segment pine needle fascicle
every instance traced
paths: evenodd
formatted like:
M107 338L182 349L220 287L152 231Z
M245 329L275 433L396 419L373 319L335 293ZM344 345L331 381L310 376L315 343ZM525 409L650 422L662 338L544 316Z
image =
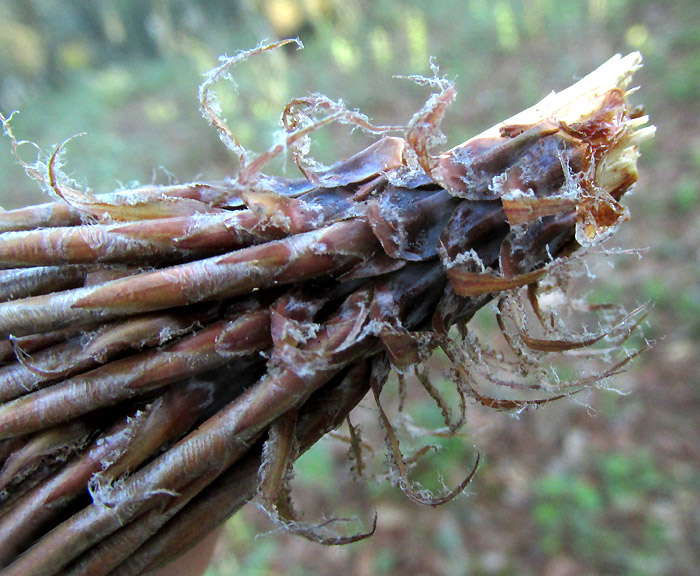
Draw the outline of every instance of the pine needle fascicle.
M325 544L341 544L369 536L374 530L347 535L335 532L337 523L303 524L293 509L287 483L293 461L327 432L339 426L370 389L378 406L394 477L410 499L430 506L445 503L461 492L475 474L479 456L461 484L441 495L428 494L409 479L412 458L403 456L394 424L379 399L391 367L401 375L415 374L443 413L448 434L463 427L468 398L499 410L519 410L571 395L614 375L640 352L615 354L638 326L643 307L594 332L576 336L547 323L538 296L564 283L571 254L608 238L629 215L619 200L637 179L638 144L654 134L645 117L628 106L626 87L642 60L638 53L614 58L571 87L446 152L435 151L440 120L457 93L443 78L416 79L436 92L405 127L373 126L365 116L319 94L292 101L283 113L284 138L259 156L245 150L216 109L212 86L247 58L290 42L285 40L223 59L200 89L202 112L242 164L233 178L94 194L77 188L60 171L61 146L45 161L22 165L57 200L0 214L0 355L0 557L1 575L144 574L185 551L256 495L275 521L292 531ZM335 121L381 136L364 151L329 167L321 167L307 155L310 135ZM515 358L507 362L474 338L467 323L488 302L496 302L499 324ZM608 363L596 373L584 371L572 381L542 384L548 357L568 353L584 360L602 358ZM456 407L431 382L424 362L440 347L449 361L458 400ZM304 176L294 181L263 174L265 163L289 150ZM0 117L15 152L19 146L7 117ZM526 305L541 325L539 331L526 324ZM354 448L362 444L351 427Z

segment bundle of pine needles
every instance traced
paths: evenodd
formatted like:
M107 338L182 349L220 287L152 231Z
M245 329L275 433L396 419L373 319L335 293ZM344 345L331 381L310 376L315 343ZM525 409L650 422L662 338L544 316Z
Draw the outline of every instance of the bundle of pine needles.
M292 101L283 112L284 139L258 156L245 151L218 112L211 88L239 61L283 44L279 42L223 59L200 88L201 111L242 163L239 172L228 180L142 188L97 195L81 190L60 171L61 148L24 169L56 198L51 203L0 213L0 355L0 563L3 575L142 574L185 551L254 496L287 528L323 543L344 543L366 535L338 536L327 525L314 527L299 522L291 506L286 483L294 460L328 431L339 426L369 390L376 400L398 484L412 500L437 505L460 493L475 471L450 493L433 496L414 488L392 422L379 401L389 370L415 374L440 407L451 430L460 429L469 400L502 410L517 410L569 395L613 375L637 353L623 354L597 373L545 386L541 381L551 354L574 352L583 358L618 349L638 323L638 311L599 331L576 336L562 329L556 312L539 304L542 294L551 294L566 282L566 265L575 250L598 243L628 217L619 200L636 180L637 144L653 133L642 113L628 107L626 87L641 61L639 54L614 58L576 84L448 152L435 153L440 117L455 95L454 86L441 78L418 79L436 92L405 127L376 127L360 114L318 94ZM307 157L311 133L332 122L346 123L380 136L373 145L346 160L324 168ZM490 302L514 354L511 362L478 346L467 325L475 312ZM451 408L421 367L436 348L448 357L459 406ZM290 151L304 176L299 181L267 176L261 170L274 157ZM6 117L1 119L15 149L19 146ZM491 394L492 385L517 394Z

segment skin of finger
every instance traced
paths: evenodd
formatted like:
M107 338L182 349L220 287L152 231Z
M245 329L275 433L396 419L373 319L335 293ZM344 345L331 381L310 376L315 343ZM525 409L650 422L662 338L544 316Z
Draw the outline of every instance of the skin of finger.
M167 565L150 574L150 576L202 576L206 570L212 558L217 543L222 530L218 529L207 536L194 547L186 553Z

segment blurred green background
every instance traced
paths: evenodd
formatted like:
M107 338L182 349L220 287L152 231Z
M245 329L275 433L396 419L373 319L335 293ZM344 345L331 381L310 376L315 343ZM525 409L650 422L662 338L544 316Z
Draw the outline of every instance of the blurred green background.
M90 1L2 0L0 26L0 111L21 110L12 123L18 138L34 141L46 151L77 132L88 134L69 143L66 170L80 183L98 192L139 183L217 179L235 171L236 161L198 114L197 88L204 72L216 65L218 55L256 46L260 40L299 36L307 48L264 55L234 70L237 87L222 85L218 89L226 117L245 146L261 151L271 143L283 105L292 97L318 91L362 110L378 123L405 123L428 95L425 89L391 75L428 74L431 55L460 91L443 127L452 146L580 77L618 52L642 51L646 65L634 79L642 88L632 101L644 104L658 130L656 139L642 151L640 184L627 199L633 218L613 240L614 246L648 249L641 260L635 255L615 256L615 267L601 267L591 297L633 306L650 299L654 305L644 334L659 342L613 383L628 396L598 390L581 403L569 399L514 417L470 406L467 436L439 442L444 448L416 470L416 477L435 488L439 474L449 486L459 481L473 463L475 444L485 457L468 494L439 509L417 507L386 481L367 484L349 478L346 447L341 439L325 439L298 463L294 497L310 520L336 515L380 516L376 536L362 543L329 549L280 533L255 538L275 527L251 505L229 523L208 576L325 574L498 575L696 575L700 559L700 371L697 367L700 321L700 4L695 0L676 1L588 0L451 0L442 2L341 0ZM9 140L0 143L0 203L7 209L46 200L9 154ZM337 160L361 148L367 140L340 128L318 134L314 153L324 161ZM417 427L435 425L434 410L419 393L411 410ZM376 418L369 403L356 416L369 427ZM382 440L375 437L373 459L383 460ZM292 176L291 162L274 167ZM29 161L35 152L27 147L21 153Z

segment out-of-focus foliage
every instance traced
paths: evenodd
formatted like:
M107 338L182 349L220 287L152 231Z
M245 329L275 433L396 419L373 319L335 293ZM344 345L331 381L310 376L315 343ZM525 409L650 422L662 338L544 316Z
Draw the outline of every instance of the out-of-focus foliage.
M535 501L533 516L541 536L538 544L543 553L550 556L564 553L585 559L591 565L600 566L604 573L647 574L651 576L663 568L655 557L662 554L668 543L668 537L661 522L654 515L654 510L648 503L665 492L661 473L648 453L643 451L636 453L608 453L588 471L588 477L564 473L551 473L538 480L535 486ZM633 535L616 529L616 525L633 518L638 530Z
M472 488L478 497L463 498L440 513L414 508L384 486L377 489L381 520L376 538L346 549L327 551L288 536L254 541L255 530L271 528L252 510L233 520L222 559L209 574L408 573L502 575L634 574L689 575L700 562L699 476L700 384L696 365L700 324L700 4L695 0L531 0L448 0L444 2L340 0L90 1L4 0L0 25L0 111L21 110L12 122L18 137L38 142L45 150L77 133L88 134L69 143L66 170L97 191L109 191L122 183L195 179L200 173L212 179L231 173L237 165L198 113L196 87L219 55L251 47L261 40L298 35L306 46L304 52L286 51L236 69L237 90L219 88L225 115L247 146L261 150L269 144L283 105L292 97L319 91L361 109L379 123L405 122L422 104L427 91L392 74L428 74L431 55L461 92L443 127L452 145L541 98L550 89L592 69L614 53L641 50L646 66L635 79L643 88L643 102L659 130L654 144L642 153L640 190L630 201L633 220L618 239L624 247L649 248L641 260L635 255L620 255L613 275L606 270L592 297L598 301L621 298L631 306L648 298L656 304L646 335L665 338L615 384L632 394L622 397L609 393L586 399L596 417L569 401L515 419L474 413L469 448L474 441L487 456ZM366 493L330 464L345 459L344 445L322 443L299 463L300 490L307 492L307 504L335 513L332 494L344 493L347 506L361 506ZM21 173L6 144L0 145L0 203L7 208L41 201L41 195ZM319 135L313 152L321 159L337 158L360 148L360 136L333 129ZM452 440L430 463L447 476L459 474L468 464ZM319 491L314 481L337 488ZM35 150L26 146L21 153L30 159ZM294 174L290 163L276 168Z

